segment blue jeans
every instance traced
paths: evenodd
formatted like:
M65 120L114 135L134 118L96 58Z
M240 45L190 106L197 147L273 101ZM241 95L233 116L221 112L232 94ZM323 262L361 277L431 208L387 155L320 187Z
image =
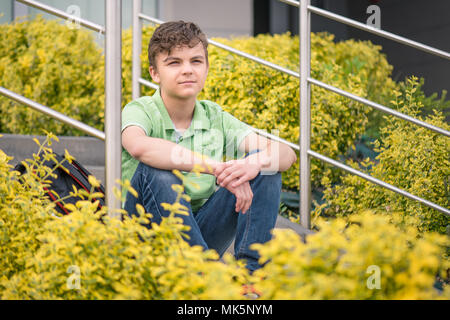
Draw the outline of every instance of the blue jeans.
M252 272L262 266L258 263L259 256L257 251L248 249L250 245L256 243L264 243L271 239L270 231L274 228L279 208L281 189L281 172L270 175L263 175L259 173L250 183L253 194L252 204L245 214L235 211L236 197L225 188L220 187L215 192L197 212L193 213L189 202L182 199L181 203L189 209L189 216L177 215L183 219L185 225L190 226L190 230L185 232L190 236L187 242L191 245L199 245L206 249L215 249L221 257L235 237L234 253L236 259L245 259L247 269ZM159 224L162 217L167 217L170 213L162 208L161 203L174 203L177 195L170 186L174 184L181 184L181 180L170 171L154 168L140 162L131 181L132 186L138 193L138 199L129 193L126 198L125 209L130 216L137 215L136 204L141 204L147 211L153 215L152 222Z

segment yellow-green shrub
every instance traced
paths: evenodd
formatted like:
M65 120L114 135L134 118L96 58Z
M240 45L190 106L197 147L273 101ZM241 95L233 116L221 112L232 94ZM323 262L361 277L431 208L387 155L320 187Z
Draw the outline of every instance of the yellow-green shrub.
M0 85L8 89L99 129L103 131L104 111L104 81L102 69L104 59L100 49L93 39L93 35L85 29L70 29L65 25L53 20L45 20L39 16L35 19L28 21L16 21L12 24L0 24ZM45 129L59 135L80 135L80 132L73 128L0 95L0 132L7 132L21 134L41 134L40 129Z
M46 198L42 197L43 191L41 185L31 178L27 180L30 187L27 187L18 181L16 177L16 172L11 171L12 166L7 163L13 158L8 156L0 149L0 280L9 278L16 273L20 272L26 268L26 264L29 256L29 252L35 252L39 246L36 237L44 232L43 225L53 211L53 205ZM0 294L2 286L0 281Z
M362 168L352 161L347 162L353 167L384 181L425 199L436 203L443 207L449 207L450 184L448 178L450 174L450 141L447 137L430 130L392 116L385 116L388 125L381 129L381 138L375 142L375 149L379 154L374 162L367 159L362 163ZM423 231L437 231L444 234L450 223L450 218L442 213L418 202L402 196L351 174L344 173L342 177L342 184L332 187L328 177L323 177L322 182L328 187L324 192L323 214L340 216L355 213L365 208L371 208L383 211L401 211L418 218L418 228ZM390 104L391 108L446 130L450 130L450 126L445 120L442 112L438 111L424 119L419 114L423 106L420 99L416 96L417 78L412 77L403 91L395 91L396 97Z
M443 251L449 239L434 233L419 234L412 221L402 225L396 220L405 220L405 215L377 215L366 213L319 222L319 231L307 238L305 245L292 230L276 231L274 239L265 245L254 245L261 252L261 262L268 261L262 269L249 276L243 264L227 254L224 258L225 263L219 262L217 254L212 251L203 252L199 247L190 247L182 238L182 232L185 228L176 214L185 214L186 209L178 203L183 195L183 185L173 185L178 197L174 204L163 204L172 214L150 230L142 226L151 216L138 206L139 217L119 219L100 218L108 208L96 213L97 206L84 191L77 192L86 196L86 200L66 206L71 212L69 216L57 217L53 205L44 196L43 183L50 170L42 167L38 158L27 161L31 169L24 177L26 183L20 183L8 164L9 158L0 149L0 299L242 299L242 284L252 281L265 299L412 299L449 298L450 290L446 287L440 296L433 288L435 276L448 267L448 259L443 259ZM369 275L365 272L370 265L377 265L381 271L381 290L369 290L366 285ZM78 290L75 271L77 267L80 272ZM50 155L50 148L40 146L44 153ZM129 183L125 183L124 189L129 189ZM91 178L93 185L98 182Z
M2 294L2 299L183 299L240 299L242 279L234 280L241 275L245 275L245 268L239 266L228 256L226 265L217 261L217 254L212 251L203 253L200 247L191 247L180 238L181 225L177 218L164 219L160 226L153 226L153 230L147 230L136 221L126 218L124 222L106 219L104 224L100 223L97 216L92 214L93 209L88 203L59 220L54 220L45 224L43 233L38 238L42 243L39 249L29 259L25 270L14 275L7 281L3 281L4 290ZM80 289L76 290L69 287L71 265L80 269ZM138 234L146 241L140 241Z
M433 287L437 273L444 277L443 271L450 267L448 259L443 258L443 253L450 243L447 237L435 233L419 234L415 227L408 226L399 227L397 222L391 220L403 219L403 214L381 215L366 211L348 218L339 218L326 221L322 219L318 222L319 232L308 236L306 245L293 230L276 230L274 239L264 245L253 245L261 254L261 262L270 261L261 269L255 272L255 276L264 278L254 287L262 293L261 298L266 299L431 299L439 298L450 299L450 290L445 288L442 295ZM377 286L377 271L379 271L379 286Z
M349 40L337 42L335 46L336 48L332 56L336 64L342 66L346 74L354 74L358 75L365 86L367 94L366 98L379 103L386 103L392 96L392 92L397 86L390 76L393 68L388 62L385 55L381 53L382 47L374 44L369 41L358 41L350 38ZM327 58L330 59L330 54Z
M95 213L98 203L91 203L90 198L73 205L66 205L72 214L57 218L54 206L44 196L43 183L50 170L45 171L37 158L28 164L37 174L26 173L24 184L19 183L7 162L11 160L0 151L0 237L1 241L0 250L0 298L5 299L189 299L241 299L242 284L249 277L244 265L235 261L230 255L224 257L225 263L219 262L217 253L213 251L203 252L200 247L191 247L182 238L182 232L185 228L175 213L182 215L186 208L181 207L178 200L173 204L165 204L172 215L150 230L139 224L151 217L140 208L141 217L131 219L125 216L123 221L106 217L100 218L107 209ZM79 290L68 285L73 283L74 265L80 272ZM175 188L181 197L182 185Z

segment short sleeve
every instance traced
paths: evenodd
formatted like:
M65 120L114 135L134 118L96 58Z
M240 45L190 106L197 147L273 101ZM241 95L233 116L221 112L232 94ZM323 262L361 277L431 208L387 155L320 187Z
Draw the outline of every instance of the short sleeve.
M246 136L253 132L252 127L241 121L236 118L227 112L223 112L222 118L222 122L224 131L224 152L226 152L227 158L239 158L243 156L244 152L240 151L239 148L240 145Z
M130 126L138 126L144 130L147 136L151 136L152 128L152 124L151 120L149 116L145 110L143 105L137 101L132 101L126 105L122 111L122 124L121 131Z

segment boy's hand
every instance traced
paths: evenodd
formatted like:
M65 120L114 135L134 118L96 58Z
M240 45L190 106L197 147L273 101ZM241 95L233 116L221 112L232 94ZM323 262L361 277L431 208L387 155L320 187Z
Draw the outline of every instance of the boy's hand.
M246 182L247 182L255 178L259 173L261 169L261 164L254 162L248 160L250 159L241 159L239 160L232 160L219 165L214 169L214 174L217 178L217 183L223 187L227 187L232 181L231 187L235 188Z
M231 183L226 187L225 188L235 195L236 199L235 211L238 212L242 211L243 214L245 214L251 206L253 195L249 182L245 182L237 187L231 187Z

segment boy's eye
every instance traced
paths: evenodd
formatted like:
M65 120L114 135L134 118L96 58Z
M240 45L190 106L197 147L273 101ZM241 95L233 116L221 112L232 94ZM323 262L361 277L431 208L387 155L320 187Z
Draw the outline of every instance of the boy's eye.
M173 62L169 62L169 66L170 65L178 64L178 61L171 61Z

